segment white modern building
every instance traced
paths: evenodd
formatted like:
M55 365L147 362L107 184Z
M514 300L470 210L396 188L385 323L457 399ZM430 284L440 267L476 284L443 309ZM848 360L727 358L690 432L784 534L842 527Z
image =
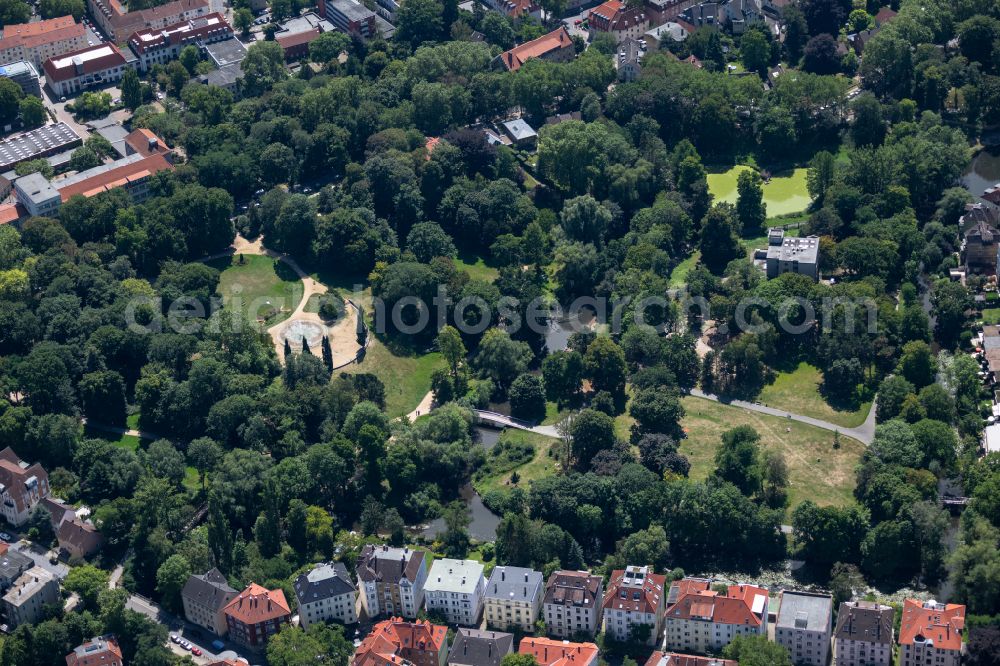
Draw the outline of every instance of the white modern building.
M319 564L308 572L301 575L294 581L293 589L297 600L300 626L305 629L314 622L326 622L335 621L345 625L357 623L358 619L356 607L357 591L345 566L341 562Z
M800 666L825 666L828 661L832 636L833 600L830 595L793 591L782 591L780 598L780 604L775 625L774 640L788 650L794 663Z
M526 632L531 633L538 618L544 591L544 580L541 573L527 568L504 566L496 566L493 571L487 584L484 596L485 616L489 626L503 630L513 627L517 627Z
M444 558L434 561L424 589L426 607L428 611L441 613L449 623L470 626L476 625L482 612L485 589L484 570L482 563L471 560L461 560L449 558Z

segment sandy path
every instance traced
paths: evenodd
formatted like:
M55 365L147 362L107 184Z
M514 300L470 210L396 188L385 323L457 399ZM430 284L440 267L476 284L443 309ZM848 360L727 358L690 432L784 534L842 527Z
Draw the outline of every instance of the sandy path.
M433 391L428 391L426 395L421 400L414 410L407 415L407 419L411 422L414 422L419 416L427 414L432 410L433 404Z

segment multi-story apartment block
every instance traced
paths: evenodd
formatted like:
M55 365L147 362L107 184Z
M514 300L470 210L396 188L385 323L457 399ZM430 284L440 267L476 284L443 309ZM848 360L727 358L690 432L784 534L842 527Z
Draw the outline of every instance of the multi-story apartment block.
M87 46L87 40L84 26L76 22L71 15L24 24L16 24L4 26L0 38L0 61L7 62L23 60L32 64L36 71L40 70L45 60Z
M127 6L116 0L88 0L88 9L91 16L109 38L117 43L125 42L129 35L137 31L149 28L157 29L212 13L210 0L176 0L145 9L134 11L128 11Z
M238 644L253 648L261 648L265 646L268 639L290 623L291 613L282 589L269 590L252 582L246 589L232 600L224 609L230 639Z
M739 666L737 661L710 657L687 655L675 653L667 653L659 651L655 651L646 662L644 666Z
M925 602L908 598L904 604L899 636L900 652L898 666L959 666L962 658L962 634L965 624L966 607L964 605L939 603L933 600Z
M224 575L214 567L203 575L191 575L182 589L181 595L185 616L187 620L218 635L224 635L228 630L224 609L237 596L238 591L230 587Z
M205 45L233 38L235 32L220 13L212 13L155 29L144 29L133 33L128 40L128 44L139 60L139 69L144 72L155 64L165 65L179 56L180 52L185 46L192 45L200 48Z
M444 558L434 561L425 586L425 601L427 610L442 613L450 623L469 626L477 624L482 611L485 588L484 569L482 564L473 560L461 560L449 558Z
M834 650L837 666L887 666L892 663L894 610L889 606L865 601L841 603L834 635Z
M91 86L108 84L120 81L126 69L135 65L138 59L126 48L124 52L111 42L107 42L93 46L89 46L48 59L42 65L45 74L47 86L58 96L67 96L75 94Z
M10 447L0 450L0 514L10 524L16 527L23 525L29 518L34 507L49 494L49 481L45 469L38 463L30 464L23 462Z
M426 621L407 622L400 618L392 618L378 623L357 649L351 661L351 666L445 666L448 654L447 627L433 624Z
M526 568L503 566L496 566L493 571L487 584L484 596L485 614L487 622L491 627L502 629L517 627L526 632L532 632L540 611L544 590L544 581L542 573Z
M454 642L448 655L448 666L500 666L505 655L509 654L513 651L514 639L513 634L490 631L483 631L476 629L458 628L454 638Z
M579 634L594 635L600 624L603 595L603 580L585 571L568 571L564 570L555 572L549 577L543 602L543 616L548 634L567 639Z
M391 547L384 545L365 545L358 559L356 572L361 599L367 615L371 618L387 615L414 619L423 605L427 570L423 551Z
M355 624L358 620L356 605L357 591L345 566L341 562L320 564L297 578L293 586L298 605L300 624L304 629L315 622L335 621L344 624Z
M766 635L768 616L768 592L764 589L749 585L729 585L725 595L712 590L710 580L688 578L673 583L667 598L665 647L670 650L700 653L718 652L736 637L742 635Z
M830 595L791 591L782 591L780 598L780 603L775 626L774 641L788 649L794 663L799 666L825 666L828 661L832 634L833 600Z
M14 627L24 624L36 623L44 617L46 606L61 603L60 586L54 574L38 566L34 566L22 574L5 594L2 599L7 624Z
M121 650L114 636L106 635L86 642L74 648L73 652L66 655L66 666L123 666L124 662Z
M648 645L656 645L663 627L666 577L652 573L650 567L628 566L625 570L613 570L603 602L603 629L606 635L614 640L622 642L634 640L641 640Z

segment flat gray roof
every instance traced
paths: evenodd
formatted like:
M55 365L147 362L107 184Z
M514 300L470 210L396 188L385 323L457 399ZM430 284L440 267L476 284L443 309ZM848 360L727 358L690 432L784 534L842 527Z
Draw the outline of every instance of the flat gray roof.
M42 154L82 140L66 123L59 122L34 129L9 138L0 142L0 170L4 170L8 166L32 159Z
M516 140L520 140L537 136L535 131L527 122L522 119L516 119L502 123L507 130Z
M485 593L485 598L506 599L517 601L530 601L536 598L537 590L543 583L543 573L527 568L506 566L496 566L492 572Z
M59 193L46 178L38 172L33 172L17 179L14 186L26 194L31 201L38 204L48 201L55 197L59 197Z
M360 3L353 0L327 0L327 4L335 9L350 21L366 21L375 13Z
M0 65L0 76L9 77L14 77L27 74L37 79L39 75L34 67L31 63L22 60L2 65Z
M797 261L801 263L816 263L818 259L819 243L819 238L814 236L800 238L796 237L785 237L780 245L769 245L767 255L768 259L774 259L785 262Z
M781 596L781 602L775 627L814 631L828 631L831 627L833 601L832 596L806 592L784 591Z
M219 69L229 65L240 62L246 57L247 49L236 37L211 44L207 44L202 47Z

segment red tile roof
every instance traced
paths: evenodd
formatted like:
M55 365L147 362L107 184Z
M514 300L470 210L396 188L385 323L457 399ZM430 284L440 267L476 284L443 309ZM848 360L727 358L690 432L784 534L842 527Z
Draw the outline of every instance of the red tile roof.
M157 29L145 29L136 31L129 36L128 42L133 51L140 55L148 50L162 48L187 42L192 42L210 35L232 34L232 29L220 13L214 12L191 20L185 20Z
M224 614L245 625L250 625L290 616L290 610L283 591L279 589L269 590L252 582L247 588L230 602L224 609Z
M952 650L960 650L962 642L961 634L965 623L965 606L956 604L943 604L907 599L904 604L899 637L899 644L911 646L918 637L933 642L935 649Z
M667 617L672 618L705 620L721 624L760 626L767 611L768 592L762 588L746 585L730 585L725 596L718 595L714 590L700 589L705 583L699 580L694 587L695 591L681 594L671 591L670 598L678 600L667 609ZM678 586L685 581L677 581L672 586Z
M652 574L645 575L641 588L629 584L625 579L625 570L614 570L611 577L603 602L603 608L648 613L652 614L663 608L665 593L666 577L662 575Z
M85 74L100 72L116 67L125 65L126 59L120 50L114 43L107 42L100 44L79 49L48 59L42 64L48 82L69 80ZM74 60L78 58L80 62L79 67Z
M309 43L317 38L321 33L319 27L314 28L284 36L276 36L275 40L283 49L287 49L304 44Z
M357 649L352 660L352 666L395 666L412 661L428 662L418 656L426 653L436 653L440 655L445 648L447 639L447 627L433 624L427 621L407 622L400 618L392 618L376 624L372 631ZM440 662L438 657L431 661Z
M124 663L121 649L113 637L109 636L94 639L77 647L65 657L67 666L120 666Z
M591 10L589 16L589 28L601 31L619 31L648 22L642 7L629 7L619 0L608 0L601 5Z
M711 657L696 656L673 653L667 653L655 651L647 661L645 666L738 666L738 662L734 660L728 660Z
M2 39L0 39L0 50L21 46L28 48L34 48L40 45L84 36L85 32L84 26L75 21L71 15L25 24L16 24L5 26L2 30Z
M564 640L554 640L542 637L526 637L521 640L518 650L518 654L529 654L533 656L540 666L585 666L592 663L597 663L598 647L593 643L575 643Z
M147 156L154 154L165 154L169 152L169 149L165 142L153 132L145 128L135 129L125 137L125 142L137 153Z
M5 486L19 513L24 511L28 508L24 501L26 483L31 477L35 477L39 485L38 494L43 495L48 493L48 478L46 470L38 463L22 467L20 458L9 446L0 451L0 483Z
M528 60L546 55L560 49L573 47L572 39L565 27L562 26L556 30L536 39L519 45L501 54L501 59L505 67L511 71L516 71Z
M89 197L114 188L125 186L132 182L149 176L159 171L174 168L163 155L154 154L139 160L105 171L94 176L60 188L58 182L54 183L59 192L63 202L78 194Z
M7 204L0 205L0 225L12 223L28 215L27 210L19 203L9 203Z

